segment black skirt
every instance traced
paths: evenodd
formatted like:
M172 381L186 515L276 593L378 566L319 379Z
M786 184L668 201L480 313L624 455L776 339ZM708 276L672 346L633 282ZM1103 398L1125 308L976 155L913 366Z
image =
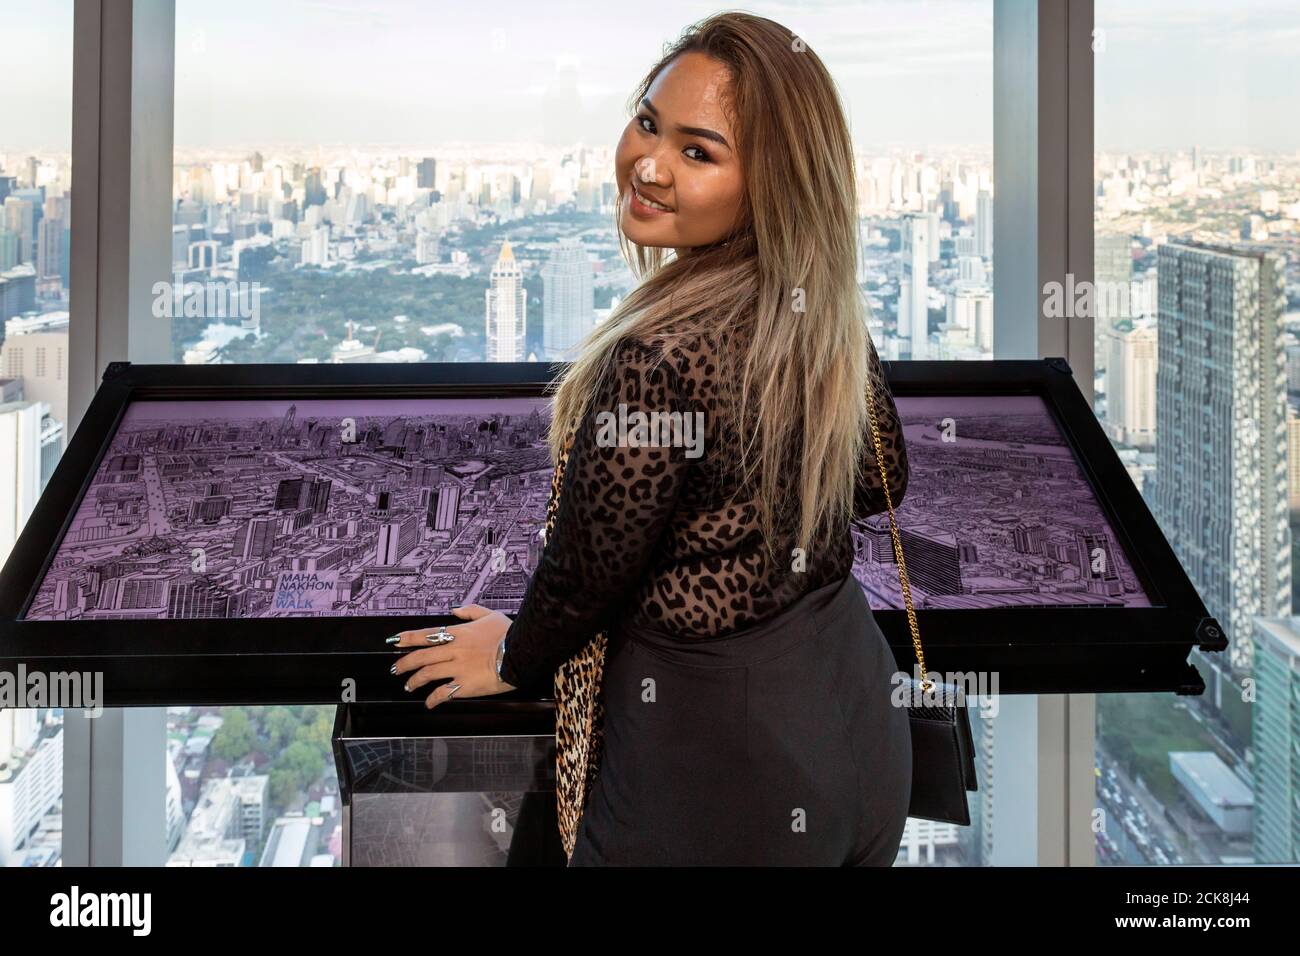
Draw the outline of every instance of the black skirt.
M910 798L912 750L907 710L890 704L895 660L857 581L851 576L809 593L768 621L720 638L686 639L626 623L609 634L604 677L605 739L601 767L583 815L570 865L892 865L902 838Z

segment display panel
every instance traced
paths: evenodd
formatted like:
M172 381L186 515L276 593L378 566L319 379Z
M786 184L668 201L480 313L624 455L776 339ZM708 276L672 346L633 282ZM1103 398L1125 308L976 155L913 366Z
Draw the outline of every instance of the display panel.
M458 604L475 603L511 613L517 611L537 556L552 471L545 442L551 403L543 398L226 401L141 401L130 404L25 616L35 620L156 619L445 614Z
M409 699L390 672L394 650L379 638L403 627L460 623L448 608L470 600L514 613L540 556L542 519L551 476L545 442L550 395L565 367L534 362L418 365L111 366L0 575L0 669L103 672L104 706L361 702L402 704ZM998 672L1001 694L1160 690L1201 694L1205 683L1188 661L1189 649L1223 650L1226 636L1207 612L1062 359L887 363L885 370L907 429L912 475L899 513L928 664L945 672ZM883 515L855 523L856 573L901 667L914 660L910 628L897 593ZM549 679L500 697L452 704L454 711L502 713L548 707L552 688Z
M904 396L896 399L909 461L909 484L896 514L915 608L976 609L999 607L1148 607L1152 605L1096 495L1046 403L1038 395L955 395L936 397ZM887 513L854 523L855 572L873 608L904 608Z
M545 439L551 404L543 398L139 402L129 405L26 615L31 620L165 619L447 614L453 606L471 603L516 613L537 560L551 473ZM1036 396L898 397L909 457L909 487L897 514L916 607L957 609L1026 606L1142 607L1151 605L1082 470L1044 401ZM855 574L874 608L903 608L886 514L854 523Z

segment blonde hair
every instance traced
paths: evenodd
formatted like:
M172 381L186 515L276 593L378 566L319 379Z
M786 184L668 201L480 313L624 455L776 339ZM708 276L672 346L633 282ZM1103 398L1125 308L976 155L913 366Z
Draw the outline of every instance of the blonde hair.
M868 338L864 303L856 282L857 208L852 140L835 84L821 60L800 40L773 20L738 12L723 12L690 26L643 79L629 103L634 110L657 76L680 54L699 51L727 66L731 79L726 103L743 172L744 192L734 232L712 245L685 250L682 256L632 243L617 224L621 249L640 283L585 340L557 388L550 439L553 460L558 460L567 430L582 419L621 342L661 340L665 350L702 332L724 345L718 372L738 401L722 407L735 408L734 435L748 435L737 450L742 487L755 501L769 555L773 555L780 510L796 508L795 545L804 548L851 516L867 421ZM781 498L780 474L791 466L799 469L792 501Z

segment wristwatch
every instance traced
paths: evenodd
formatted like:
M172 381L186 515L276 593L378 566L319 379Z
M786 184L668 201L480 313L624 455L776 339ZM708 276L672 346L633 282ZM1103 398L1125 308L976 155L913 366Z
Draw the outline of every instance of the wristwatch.
M502 668L506 643L508 635L504 635L500 641L496 650L495 663L497 677L499 682L506 683L502 675Z

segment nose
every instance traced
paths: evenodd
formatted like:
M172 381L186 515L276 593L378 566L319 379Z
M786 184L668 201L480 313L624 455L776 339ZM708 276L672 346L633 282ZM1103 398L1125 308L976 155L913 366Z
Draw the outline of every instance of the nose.
M641 182L664 186L668 185L669 177L665 164L659 161L655 155L643 157L636 162L635 167L638 178Z

